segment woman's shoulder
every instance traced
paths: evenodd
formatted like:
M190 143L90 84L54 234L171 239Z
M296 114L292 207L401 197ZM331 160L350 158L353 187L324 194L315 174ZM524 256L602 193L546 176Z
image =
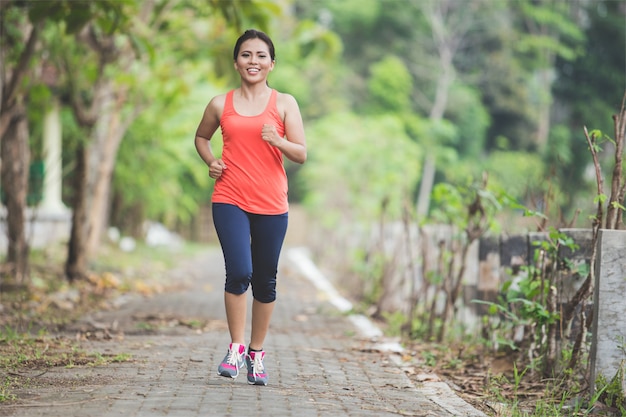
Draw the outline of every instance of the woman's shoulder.
M206 107L206 111L214 115L219 119L225 107L226 100L227 96L233 91L229 91L229 92L217 95L211 98Z
M294 106L298 106L296 99L290 94L277 91L276 100L277 107L280 109L286 109L290 108Z
M290 101L295 101L295 99L291 94L278 91L279 90L275 90L277 95L277 101L283 101L281 102Z
M223 108L227 95L233 91L229 91L229 92L221 94L219 94L213 97L209 102L209 106L215 106Z

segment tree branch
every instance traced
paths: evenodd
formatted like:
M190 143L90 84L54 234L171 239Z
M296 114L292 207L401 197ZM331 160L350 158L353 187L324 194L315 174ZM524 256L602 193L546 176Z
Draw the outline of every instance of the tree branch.
M5 109L12 106L12 102L15 98L19 86L27 70L28 65L31 58L34 53L35 47L44 22L40 22L33 25L29 38L24 49L21 54L17 64L13 71L12 70L11 78L6 89L3 91L2 104L1 108Z

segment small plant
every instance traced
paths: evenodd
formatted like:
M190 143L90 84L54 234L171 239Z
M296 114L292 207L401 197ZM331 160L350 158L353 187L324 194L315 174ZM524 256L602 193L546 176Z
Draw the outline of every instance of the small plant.
M10 387L12 382L10 378L7 375L4 380L0 385L0 403L11 401L15 401L16 397L15 395L11 393Z
M385 333L390 336L400 336L403 332L403 327L407 320L405 315L401 312L392 312L394 313L383 312L382 315L385 321L386 325L386 329Z
M132 354L126 353L121 353L119 354L118 354L111 359L111 362L116 363L126 362L132 359Z
M20 339L19 334L13 327L6 325L5 325L3 329L0 330L0 343L6 343L14 341Z
M622 361L622 364L615 375L609 382L604 375L599 375L596 379L595 383L597 391L592 398L592 405L597 401L609 407L612 407L618 410L622 416L626 414L626 397L624 393L624 374L626 366L626 361Z
M156 330L156 327L152 324L148 322L141 321L141 322L136 323L136 327L138 330L147 331L152 331Z
M423 352L422 355L426 365L430 367L433 367L437 365L437 356L431 352Z

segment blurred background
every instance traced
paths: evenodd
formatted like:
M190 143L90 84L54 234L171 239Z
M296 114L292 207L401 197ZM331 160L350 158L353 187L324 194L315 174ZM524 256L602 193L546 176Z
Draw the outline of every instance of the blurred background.
M267 32L276 45L276 67L269 79L271 86L298 99L305 123L310 158L303 167L287 163L293 219L288 244L308 245L320 257L333 241L337 248L382 221L409 220L418 224L450 222L468 207L463 192L472 189L488 193L496 208L488 226L495 232L545 229L550 226L589 227L598 187L584 127L604 140L598 154L603 167L614 161L612 115L619 111L626 88L626 6L623 1L605 0L275 0L226 1L214 0L179 0L21 1L3 0L0 4L1 20L2 100L0 130L2 141L2 199L8 261L19 267L34 235L63 236L69 246L66 272L70 279L82 276L104 240L126 236L143 241L155 223L191 241L214 242L210 212L211 180L193 145L194 132L209 98L240 85L232 64L232 47L243 30L254 27ZM45 232L29 232L33 219L49 225ZM213 139L214 150L220 151L219 131Z

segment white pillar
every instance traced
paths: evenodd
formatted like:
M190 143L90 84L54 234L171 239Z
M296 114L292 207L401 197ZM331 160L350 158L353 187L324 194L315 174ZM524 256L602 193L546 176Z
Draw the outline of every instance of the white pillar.
M62 130L61 126L60 107L58 100L54 97L44 119L43 136L44 173L43 199L39 207L39 210L48 214L65 214L69 211L62 202L62 179L61 134Z
M609 383L621 370L626 372L626 303L624 303L624 297L626 293L626 259L624 255L626 251L626 230L600 230L598 239L595 283L594 312L593 320L592 343L590 355L591 369L591 378L590 383L593 387L597 375L603 375ZM622 374L622 389L626 396L626 375Z

